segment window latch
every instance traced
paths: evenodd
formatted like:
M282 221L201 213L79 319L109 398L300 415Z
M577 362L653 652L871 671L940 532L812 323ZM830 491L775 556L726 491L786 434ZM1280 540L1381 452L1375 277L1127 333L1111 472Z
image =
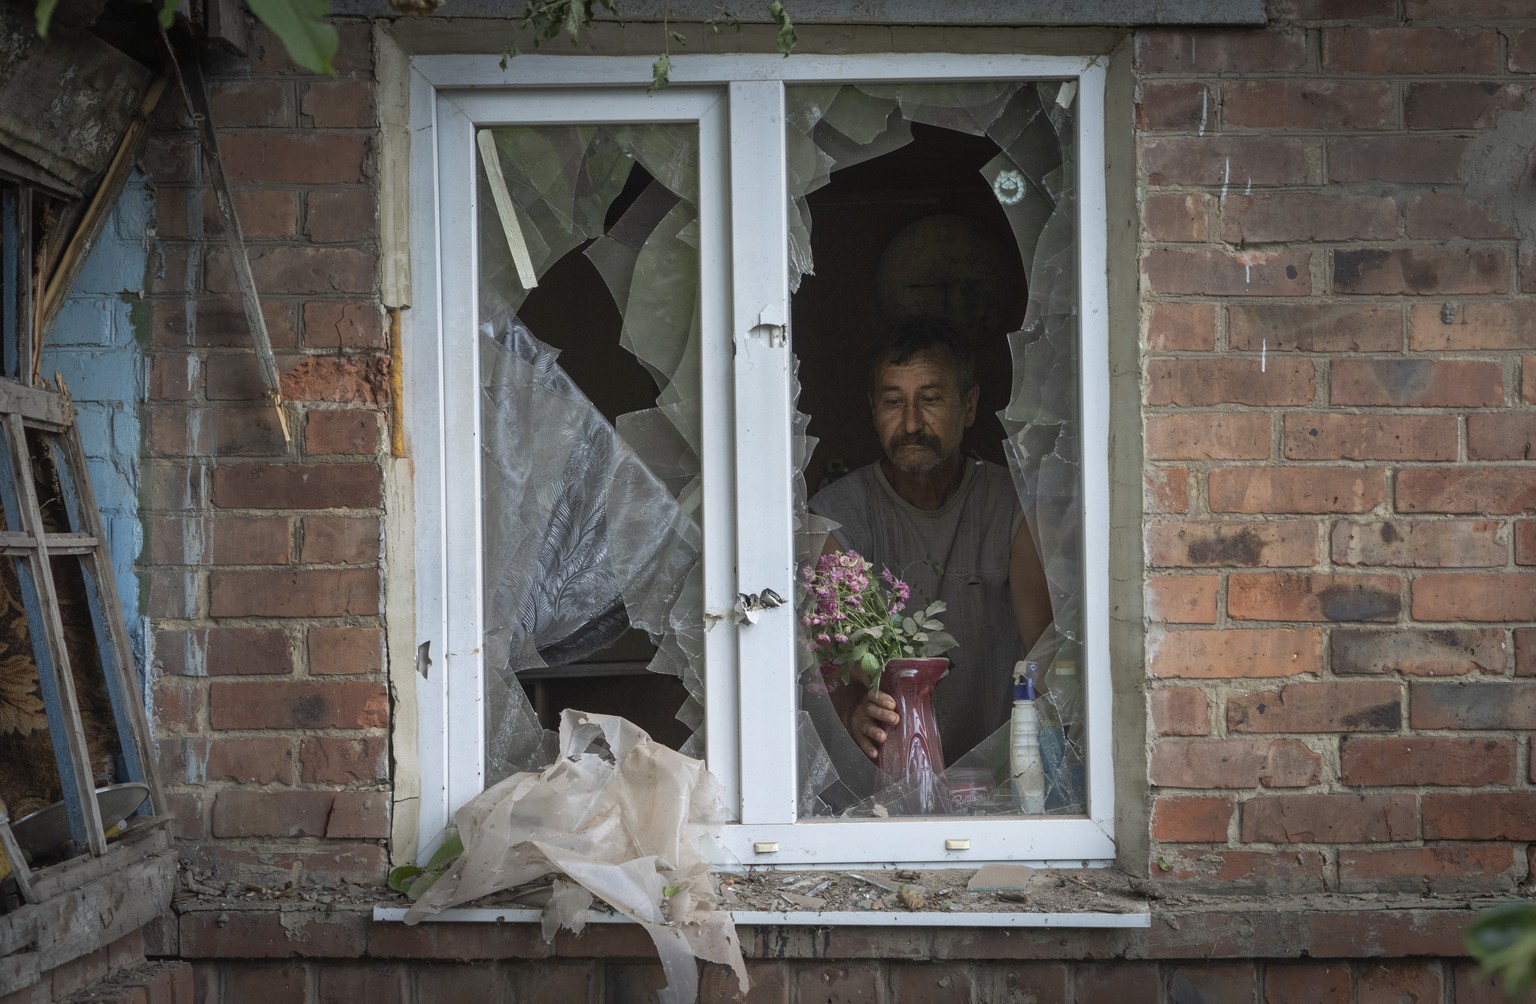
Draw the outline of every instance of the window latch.
M735 609L740 623L755 624L764 610L782 606L786 601L775 591L770 588L765 588L759 594L739 593Z

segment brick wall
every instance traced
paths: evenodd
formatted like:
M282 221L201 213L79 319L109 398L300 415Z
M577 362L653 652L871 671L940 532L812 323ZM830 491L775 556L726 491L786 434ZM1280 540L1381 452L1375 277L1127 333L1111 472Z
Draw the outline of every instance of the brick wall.
M1536 24L1506 0L1275 0L1267 30L1142 30L1135 39L1144 394L1147 778L1152 814L1149 874L1171 894L1509 892L1528 879L1536 813L1529 729L1536 721L1536 518L1536 299L1536 260L1519 242L1536 221L1507 190L1526 177L1536 129L1524 92L1536 63ZM213 102L288 398L295 442L285 447L261 390L186 117L169 108L144 162L157 191L157 257L149 280L151 404L142 502L149 547L142 565L153 626L155 726L186 858L221 882L379 881L387 864L389 700L384 668L379 522L389 412L388 353L377 293L377 127L368 26L346 22L335 79L298 74L261 32L248 61L220 65ZM1045 981L1039 1000L1130 998L1151 979L1165 1000L1378 1000L1395 991L1434 1001L1494 999L1464 961L1424 961L1458 954L1466 912L1312 914L1304 901L1266 902L1251 914L1227 914L1137 943L1081 937L1016 944L976 931L962 947L887 933L785 949L803 929L753 949L768 1000L884 999L904 987L937 1000L1010 999ZM517 988L530 979L574 979L595 999L653 977L644 952L597 942L550 956L465 955L471 932L390 955L364 930L339 947L285 944L254 962L236 937L192 947L184 915L178 950L203 962L205 999L332 1000L349 972L381 1000L408 999L441 978ZM490 960L472 970L421 968L442 957ZM1333 963L1259 962L1325 952Z
M155 180L158 261L152 261L149 426L142 504L148 539L147 604L153 623L154 718L162 771L189 858L204 869L268 886L298 880L378 882L387 867L389 706L384 668L380 570L383 456L389 405L389 355L377 292L376 115L369 27L345 24L335 77L319 78L295 71L272 36L258 31L247 63L216 63L211 106L280 373L293 440L285 445L251 348L217 209L179 95L173 90L144 161Z
M1141 158L1147 601L1154 877L1213 889L1507 891L1526 879L1536 819L1528 730L1536 723L1536 576L1536 469L1529 461L1536 434L1536 277L1519 238L1530 235L1528 209L1504 193L1529 184L1532 114L1525 97L1536 62L1536 32L1514 4L1441 0L1276 0L1268 31L1143 31L1135 42Z

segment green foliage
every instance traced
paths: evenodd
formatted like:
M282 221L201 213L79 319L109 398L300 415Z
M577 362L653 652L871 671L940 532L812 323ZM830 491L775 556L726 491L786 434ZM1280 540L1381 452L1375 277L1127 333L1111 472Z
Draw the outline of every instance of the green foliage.
M176 12L180 4L180 0L163 0L158 12L158 22L161 29L166 31L173 25Z
M321 20L330 14L330 0L246 0L251 12L280 38L293 61L311 72L329 74L333 72L332 59L338 47L338 35L335 28Z
M1468 949L1485 970L1497 975L1507 996L1519 996L1536 987L1536 903L1508 903L1483 910L1469 926L1465 938Z
M57 5L57 0L37 0L34 11L36 30L39 37L46 38L53 14Z
M424 867L406 865L390 870L387 881L390 888L407 896L413 901L418 900L446 871L463 852L462 842L457 832L451 832Z

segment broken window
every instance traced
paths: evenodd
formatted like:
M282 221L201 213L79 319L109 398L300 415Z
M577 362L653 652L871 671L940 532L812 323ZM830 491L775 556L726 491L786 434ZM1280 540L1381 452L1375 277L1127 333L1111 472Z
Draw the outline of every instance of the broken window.
M846 389L865 386L865 361L885 326L924 317L938 320L972 345L981 395L978 420L963 443L968 454L1008 468L1048 584L1053 623L1027 652L1016 642L1007 611L1000 631L971 632L994 646L983 652L959 652L934 701L965 705L944 740L948 771L928 809L966 814L1013 814L1021 810L1009 782L1012 670L1021 661L1036 663L1045 813L1083 813L1085 724L1081 678L1082 511L1077 350L1075 82L997 83L801 85L786 88L794 336L810 429L820 438L807 463L810 484L821 487L878 455L866 397ZM910 802L901 783L877 791L876 774L828 707L812 646L802 645L803 716L801 762L801 810L813 815L883 816ZM892 571L913 586L912 607L947 599L946 623L966 623L974 556L951 555L953 569L914 562ZM961 692L964 674L985 679Z
M459 806L508 773L542 769L559 754L553 729L563 709L621 714L718 774L725 807L719 864L1108 858L1113 852L1108 756L1106 405L1104 347L1103 69L1085 58L965 57L964 81L921 79L941 64L921 57L678 59L673 86L656 95L632 85L650 74L640 61L528 56L502 68L473 58L419 57L412 133L427 151L416 159L415 304L404 345L416 481L418 728L422 773L418 854L430 856ZM1046 796L1026 813L1007 796L1009 686L996 695L996 716L948 767L973 795L917 820L895 815L821 693L795 621L796 571L819 552L830 526L806 509L809 493L839 470L873 459L863 360L885 310L936 311L967 332L983 361L986 428L971 443L1003 471L1043 565L1054 623L1023 658L1040 663Z

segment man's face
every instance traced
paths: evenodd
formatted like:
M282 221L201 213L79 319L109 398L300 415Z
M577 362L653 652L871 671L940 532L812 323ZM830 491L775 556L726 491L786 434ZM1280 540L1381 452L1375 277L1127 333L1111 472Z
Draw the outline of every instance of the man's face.
M963 433L974 421L979 390L974 387L962 394L958 385L953 359L947 348L939 348L914 356L903 364L883 363L875 381L872 403L875 428L885 454L898 469L911 475L932 472L958 454Z

